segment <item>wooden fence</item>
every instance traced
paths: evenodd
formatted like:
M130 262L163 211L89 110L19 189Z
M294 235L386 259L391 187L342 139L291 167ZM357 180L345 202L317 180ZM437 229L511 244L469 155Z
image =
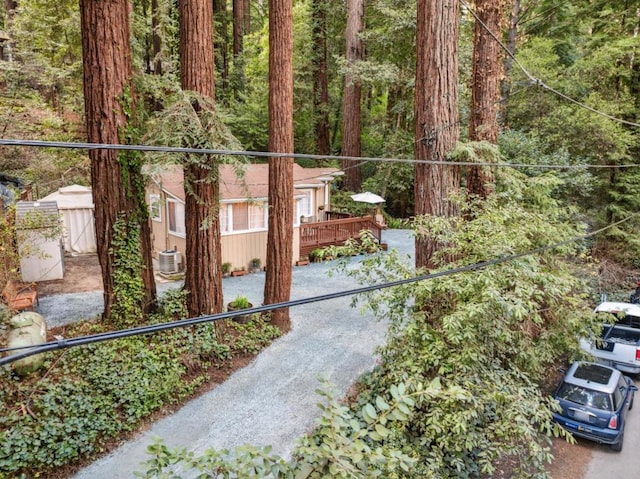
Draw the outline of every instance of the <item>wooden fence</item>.
M316 249L334 245L342 245L347 240L351 238L358 238L361 230L369 230L379 243L381 240L381 233L382 229L381 225L377 224L371 216L365 216L363 217L352 217L334 220L303 224L300 225L300 258L308 256L310 252Z

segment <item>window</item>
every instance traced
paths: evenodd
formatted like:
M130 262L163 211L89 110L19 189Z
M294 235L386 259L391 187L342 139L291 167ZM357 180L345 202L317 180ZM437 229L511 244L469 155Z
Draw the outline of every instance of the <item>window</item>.
M232 209L232 230L236 231L249 230L248 203L234 203L231 205Z
M266 202L261 202L259 203L253 203L249 204L249 229L266 229L267 225L266 214Z
M263 201L261 202L243 202L222 204L220 207L219 219L220 217L220 229L222 233L226 233L263 230L267 228L267 203Z
M594 390L579 386L573 385L569 383L564 383L558 391L558 397L575 403L581 405L608 411L612 410L611 398L609 394L601 391Z
M185 217L184 204L172 199L167 199L167 213L169 225L169 232L181 236L185 236Z
M301 192L305 196L298 199L297 203L299 216L311 216L313 212L312 213L311 206L311 195L309 191Z
M228 209L229 205L227 204L221 204L219 210L219 215L220 231L224 233L225 232L229 231L229 225L228 227L229 220Z
M302 222L308 221L307 217L308 218L313 217L313 214L311 202L311 193L308 191L301 191L296 194L303 194L304 196L296 200L296 215L294 223L296 225Z
M160 195L154 194L150 194L149 198L150 216L153 221L161 222L161 206Z

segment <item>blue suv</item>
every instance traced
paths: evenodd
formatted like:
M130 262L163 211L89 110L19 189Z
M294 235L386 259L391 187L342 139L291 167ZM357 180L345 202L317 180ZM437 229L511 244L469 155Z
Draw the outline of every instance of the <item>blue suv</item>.
M553 413L553 420L575 436L601 443L610 445L614 451L622 451L626 415L633 405L634 394L638 389L630 379L614 368L597 363L583 362L575 362L569 369L553 395L560 405L561 411Z

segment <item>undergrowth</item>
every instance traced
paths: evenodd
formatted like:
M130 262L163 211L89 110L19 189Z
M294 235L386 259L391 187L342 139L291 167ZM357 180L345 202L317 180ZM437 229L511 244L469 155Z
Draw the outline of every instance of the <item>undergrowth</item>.
M220 368L235 355L258 352L279 334L278 329L256 316L247 324L239 325L229 321L223 341L218 341L215 326L211 323L169 330L158 334L119 339L46 354L43 367L37 372L25 378L16 377L9 366L0 368L0 408L3 412L0 418L0 478L47 476L53 469L74 463L105 451L109 444L139 427L144 419L166 406L182 402L207 381L212 368ZM184 316L184 293L171 291L161 304L161 312L149 318L148 323L166 322ZM66 338L105 332L104 325L88 322L67 327L61 332Z

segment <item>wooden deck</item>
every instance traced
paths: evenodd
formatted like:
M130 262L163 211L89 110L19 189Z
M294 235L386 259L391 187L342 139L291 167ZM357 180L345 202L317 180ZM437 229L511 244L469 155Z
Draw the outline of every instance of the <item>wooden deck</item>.
M310 223L300 225L300 257L307 257L312 250L333 245L342 245L347 240L351 238L358 238L361 230L369 230L378 241L381 242L381 236L382 226L376 223L371 216L365 216L363 217L352 217L340 219Z

